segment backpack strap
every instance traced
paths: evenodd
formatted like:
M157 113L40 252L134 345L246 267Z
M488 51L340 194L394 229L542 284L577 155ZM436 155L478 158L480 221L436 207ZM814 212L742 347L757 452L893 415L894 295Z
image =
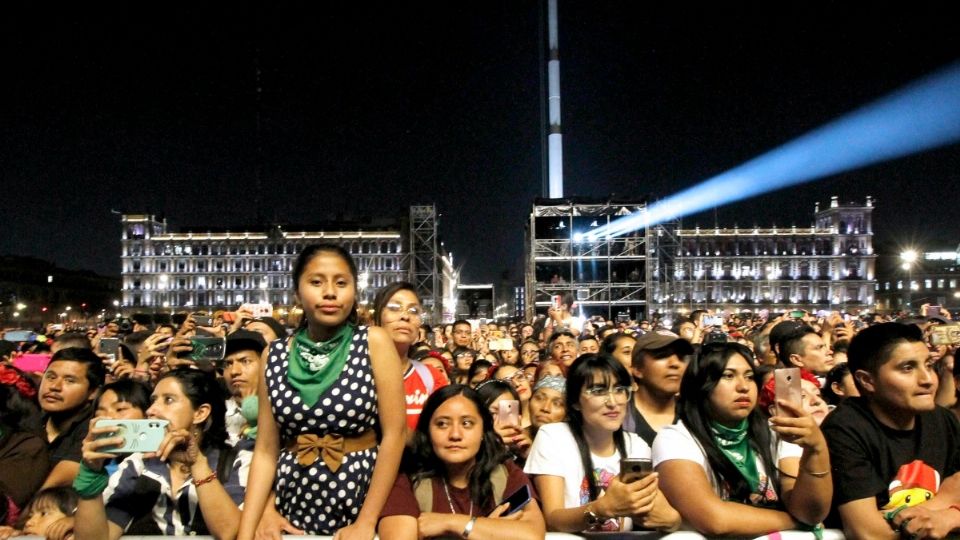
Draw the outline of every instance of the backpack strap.
M424 364L415 360L411 360L411 364L423 382L425 386L428 396L432 394L435 386L435 381L428 367Z
M421 512L433 512L433 494L432 477L425 477L427 478L422 478L415 483L413 491L419 508Z
M495 503L500 503L503 499L505 494L508 476L507 470L505 465L499 464L491 471L490 480Z

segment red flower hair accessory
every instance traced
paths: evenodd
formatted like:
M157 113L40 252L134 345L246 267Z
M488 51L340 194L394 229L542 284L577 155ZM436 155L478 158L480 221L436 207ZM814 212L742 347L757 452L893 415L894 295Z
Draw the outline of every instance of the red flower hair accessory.
M12 368L6 366L0 365L0 384L12 386L24 397L28 399L32 399L36 396L37 392L34 386L24 378L20 372Z

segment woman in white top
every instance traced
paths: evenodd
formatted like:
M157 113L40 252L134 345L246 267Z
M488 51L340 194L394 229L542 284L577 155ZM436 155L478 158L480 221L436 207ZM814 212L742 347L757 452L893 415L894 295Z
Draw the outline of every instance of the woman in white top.
M681 519L660 491L656 473L630 483L622 483L619 478L621 458L650 458L650 448L637 435L622 431L622 425L631 393L631 376L622 365L610 357L589 354L579 357L569 368L565 398L567 421L541 426L526 461L525 472L534 476L534 483L541 496L548 529L552 531L571 532L587 530L629 530L633 528L654 528L666 531L677 529Z
M669 501L682 515L685 523L705 535L751 537L776 531L818 524L829 512L832 494L829 458L825 441L815 421L797 404L781 401L776 402L784 413L770 418L771 428L757 407L758 388L751 361L752 351L737 343L713 343L704 346L686 370L681 384L678 411L680 422L662 429L653 444L653 464L660 477L660 486Z

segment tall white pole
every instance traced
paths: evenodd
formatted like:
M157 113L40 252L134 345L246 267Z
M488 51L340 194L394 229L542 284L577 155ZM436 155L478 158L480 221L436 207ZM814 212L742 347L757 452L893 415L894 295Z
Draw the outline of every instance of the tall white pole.
M548 77L548 103L549 119L548 144L549 198L563 198L563 171L561 121L560 78L558 31L557 0L547 0L548 4L548 46L549 54L547 67Z

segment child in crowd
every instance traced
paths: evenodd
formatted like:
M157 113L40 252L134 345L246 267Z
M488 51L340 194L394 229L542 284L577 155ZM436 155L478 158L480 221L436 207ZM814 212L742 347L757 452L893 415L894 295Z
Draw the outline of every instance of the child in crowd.
M49 488L39 492L25 509L23 523L23 534L44 537L50 540L66 540L72 535L72 517L77 510L78 496L72 488Z

